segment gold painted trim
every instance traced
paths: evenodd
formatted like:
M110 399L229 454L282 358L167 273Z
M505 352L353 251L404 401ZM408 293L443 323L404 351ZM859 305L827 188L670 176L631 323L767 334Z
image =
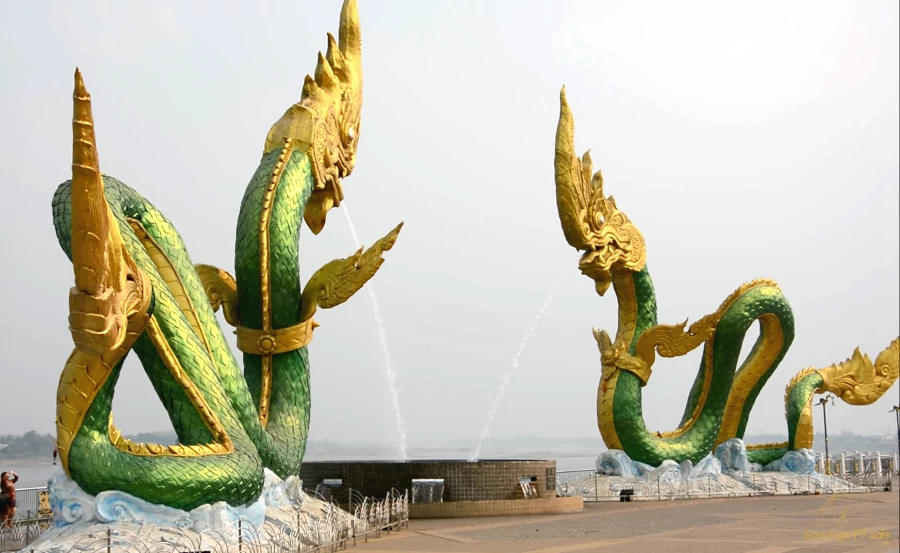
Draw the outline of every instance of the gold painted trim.
M768 449L788 448L788 442L781 442L779 443L767 443L746 445L746 450L748 451Z
M714 447L732 438L736 437L745 403L757 382L770 367L781 352L784 345L783 329L780 321L776 315L768 313L758 317L761 327L762 342L751 357L745 363L743 367L736 375L727 399L721 426Z
M212 352L205 333L202 328L196 310L183 281L170 258L149 233L139 220L127 217L127 221L145 249L171 293L212 360Z
M109 421L108 436L112 444L119 450L132 455L148 457L200 457L210 455L218 455L232 453L234 447L218 443L213 443L198 445L165 445L150 443L136 443L122 436L121 432L114 426L112 414Z
M822 387L815 390L810 396L800 413L795 430L795 437L794 442L797 448L811 448L813 441L813 434L812 403L816 393L822 393ZM815 368L809 367L800 371L792 377L785 389L784 399L785 407L785 418L788 418L788 410L791 392L795 385L808 375L818 372Z
M613 279L613 284L618 302L618 325L616 339L616 344L630 344L633 339L636 327L637 315L637 305L636 292L632 273L624 271L616 273ZM618 375L618 370L609 370L605 365L598 388L597 411L598 426L605 444L611 449L623 449L615 427L614 412L614 398ZM604 355L601 349L601 360ZM595 331L595 336L601 334Z
M314 329L319 326L314 320L310 319L290 327L269 331L269 332L238 326L236 330L238 349L244 353L267 356L290 352L301 348L307 345L312 341Z
M714 343L715 337L714 332L705 343L703 385L700 396L690 418L680 427L673 431L658 433L663 438L675 438L681 436L691 428L696 421L705 406L711 384L712 374L714 363ZM704 318L715 328L722 316L741 295L756 287L767 286L778 289L777 283L770 279L757 279L742 284L724 300L716 312Z
M261 310L262 331L267 334L272 333L271 304L270 261L269 226L276 192L285 165L293 150L292 140L287 139L275 165L264 195L260 216L259 231L260 275ZM271 394L272 376L272 361L271 354L263 354L261 362L261 387L259 401L259 418L264 429L267 424Z
M696 406L689 419L685 423L675 430L666 432L660 432L658 435L663 438L668 439L680 437L691 428L701 413L707 399L711 385L714 356L713 349L714 337L706 341L706 346L704 350L704 373L701 393Z
M597 414L598 426L602 437L608 449L622 449L622 445L615 428L615 423L613 413L613 408L614 396L617 383L618 371L606 379L601 379L598 389Z
M794 439L794 445L793 449L801 449L805 448L810 449L813 447L814 433L812 408L815 397L815 393L821 393L821 389L810 395L806 403L803 407L800 414L795 428Z
M232 441L216 415L210 408L202 394L184 370L162 331L155 317L151 316L145 331L159 354L162 361L174 379L184 391L189 400L213 436L215 443L200 445L185 445L161 446L157 444L135 444L124 438L115 426L110 418L108 435L114 446L126 453L145 456L186 456L193 457L206 455L234 453L234 447Z
M261 358L261 384L259 406L259 414L261 425L265 429L267 425L269 413L272 384L272 373L273 357L270 355L263 355Z
M57 415L56 419L57 437L57 448L63 469L71 476L69 471L68 458L72 443L82 426L88 409L109 377L114 366L123 359L139 336L148 321L148 317L140 312L130 319L124 340L120 346L99 356L92 355L75 349L67 360L60 377L57 392Z

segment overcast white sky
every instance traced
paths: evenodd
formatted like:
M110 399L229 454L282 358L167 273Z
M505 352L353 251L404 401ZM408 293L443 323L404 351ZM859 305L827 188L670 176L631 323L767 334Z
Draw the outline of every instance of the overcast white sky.
M898 5L896 1L690 2L462 1L360 0L365 78L363 120L356 172L344 183L348 206L366 246L403 219L404 231L375 279L410 442L476 435L511 359L545 296L579 255L564 241L556 213L552 164L560 85L566 84L576 119L578 149L591 151L619 205L644 232L664 323L707 315L741 282L763 276L778 280L796 312L797 334L793 347L758 399L747 432L785 432L783 388L799 369L844 360L857 345L873 357L898 335L898 148ZM0 433L52 432L57 378L72 347L66 320L71 267L55 240L50 209L51 193L70 175L72 73L79 65L93 98L102 170L136 187L175 223L196 261L232 268L235 225L242 193L258 162L268 128L296 99L329 30L335 33L341 0L286 2L5 2L0 20L0 121L0 175L5 191L0 206L0 345L3 406ZM600 366L590 327L616 328L616 300L597 297L589 279L572 272L529 342L498 413L493 435L596 436L595 402ZM346 304L316 316L321 324L311 348L313 397L311 439L398 441L370 299L362 293ZM677 425L699 362L699 351L683 359L658 361L645 395L644 416L652 430ZM127 361L114 404L117 425L126 433L170 428L137 359ZM356 249L342 214L335 210L320 237L303 231L301 267L305 276L330 259L347 256ZM829 415L829 431L891 432L898 385L870 408L838 404Z

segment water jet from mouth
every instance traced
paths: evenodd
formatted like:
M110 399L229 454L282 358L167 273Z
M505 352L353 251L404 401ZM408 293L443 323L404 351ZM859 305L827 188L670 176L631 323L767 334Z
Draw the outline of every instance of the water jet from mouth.
M366 283L364 287L371 300L373 308L377 335L382 348L385 373L400 441L399 445L401 458L404 461L408 459L407 448L407 440L404 420L401 413L398 391L396 385L396 373L392 370L389 348L384 327L384 323L375 291L370 283ZM357 248L361 247L360 241L346 205L346 200L342 206L352 237Z
M470 463L478 460L484 440L490 435L490 430L509 382L518 367L519 360L533 333L539 324L542 317L548 308L561 285L576 265L572 265L567 270L548 295L547 299L538 311L529 328L523 338L518 350L512 359L509 368L501 381L500 387L490 408L484 426L475 441L474 450L469 459Z

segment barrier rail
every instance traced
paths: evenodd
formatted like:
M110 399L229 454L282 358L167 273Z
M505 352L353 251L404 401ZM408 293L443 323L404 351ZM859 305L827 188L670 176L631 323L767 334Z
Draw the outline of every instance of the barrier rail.
M330 501L322 517L315 517L296 508L279 508L282 520L269 519L259 528L245 519L239 519L225 529L224 533L211 530L197 532L167 527L165 540L151 541L129 529L127 524L108 524L104 529L88 534L66 549L70 553L116 552L159 553L194 553L202 551L213 553L225 553L236 550L242 553L307 553L344 550L362 540L366 541L408 527L409 515L409 502L408 491L401 494L396 490L391 490L382 501L350 494L347 499L352 511L346 512ZM52 514L41 518L35 516L19 518L0 530L0 552L23 550L30 553L47 553L38 548L29 546L54 525Z
M49 499L49 493L47 487L31 487L29 488L20 488L16 490L16 497L17 511L13 521L20 521L33 520L52 516Z
M683 481L678 478L666 478L662 476L649 480L637 477L613 477L600 475L595 470L557 471L557 494L561 496L582 496L585 501L613 501L666 500L777 495L831 494L836 493L862 493L876 491L888 491L892 489L892 477L888 474L847 474L842 478L825 476L817 473L801 475L786 473L752 473L745 475L703 475Z

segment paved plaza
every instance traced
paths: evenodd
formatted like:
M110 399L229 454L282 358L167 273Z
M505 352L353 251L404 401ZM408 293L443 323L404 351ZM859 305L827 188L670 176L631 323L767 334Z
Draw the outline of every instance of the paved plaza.
M627 503L586 503L583 512L562 515L429 520L411 520L409 529L358 546L361 551L387 553L411 552L424 553L664 553L826 553L838 552L877 553L900 551L900 499L896 477L892 492L819 496L795 496Z

